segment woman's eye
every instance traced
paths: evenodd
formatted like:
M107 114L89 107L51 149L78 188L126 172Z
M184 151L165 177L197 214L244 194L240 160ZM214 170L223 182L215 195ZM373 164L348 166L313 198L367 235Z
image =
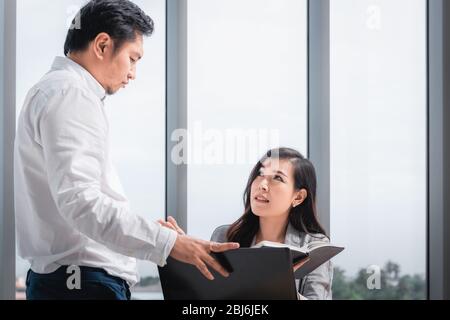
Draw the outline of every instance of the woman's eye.
M284 182L284 181L281 176L277 175L276 174L275 179L279 181Z

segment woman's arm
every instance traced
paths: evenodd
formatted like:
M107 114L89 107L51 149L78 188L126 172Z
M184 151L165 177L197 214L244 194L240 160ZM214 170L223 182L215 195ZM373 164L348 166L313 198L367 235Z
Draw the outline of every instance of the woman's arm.
M211 237L210 241L222 243L225 242L227 242L227 232L230 226L231 225L224 225L215 229Z
M332 289L331 291L333 276L333 266L331 261L329 261L324 264L306 276L304 279L300 289L300 294L307 300L332 300Z

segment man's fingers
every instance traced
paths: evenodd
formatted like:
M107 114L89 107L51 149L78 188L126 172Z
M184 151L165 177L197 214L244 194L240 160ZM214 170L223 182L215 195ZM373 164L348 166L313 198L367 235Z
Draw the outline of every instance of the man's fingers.
M177 232L181 234L185 234L184 230L180 227L179 226L176 221L173 217L169 216L168 218L168 222L169 222L176 228Z
M175 231L177 231L176 229L171 223L163 221L157 221L163 226L169 228Z
M161 219L158 220L158 223L165 227L169 228L177 232L178 234L185 235L185 233L177 224L176 226L176 222L172 217L172 221L165 221ZM173 223L174 221L175 223L175 224Z
M229 272L218 262L212 257L210 255L206 255L204 258L204 261L216 271L222 275L223 277L227 277L229 276Z
M198 259L195 265L202 274L209 280L214 280L214 278L210 271L209 270L204 262L200 259Z
M170 226L165 222L159 222L162 226L170 228Z
M217 252L222 252L230 250L237 249L240 247L239 243L234 243L230 242L226 243L221 243L211 242L210 245L210 251Z
M176 231L176 229L174 225L169 222L166 222L166 225L170 228Z
M168 221L172 223L174 226L179 227L175 219L171 216L169 216L168 219Z

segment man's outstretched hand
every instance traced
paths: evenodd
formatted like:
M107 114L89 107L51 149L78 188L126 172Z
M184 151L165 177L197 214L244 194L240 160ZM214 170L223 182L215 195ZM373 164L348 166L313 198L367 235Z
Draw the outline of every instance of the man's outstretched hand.
M191 264L197 267L202 274L209 280L214 280L213 276L209 270L208 266L212 268L224 277L228 277L229 273L209 254L212 252L223 252L239 248L239 243L219 243L196 239L186 235L182 229L178 225L175 219L171 217L169 217L167 222L159 219L159 223L164 226L174 230L178 233L178 236L174 246L170 254L171 257L182 262Z

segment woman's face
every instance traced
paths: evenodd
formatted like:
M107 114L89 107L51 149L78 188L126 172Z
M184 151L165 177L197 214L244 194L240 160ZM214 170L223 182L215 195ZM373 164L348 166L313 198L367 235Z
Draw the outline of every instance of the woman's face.
M258 175L251 185L251 201L250 201L252 212L259 217L278 217L285 216L287 217L293 205L299 205L306 197L306 190L295 190L294 169L292 163L288 160L279 160L267 159L263 164Z

